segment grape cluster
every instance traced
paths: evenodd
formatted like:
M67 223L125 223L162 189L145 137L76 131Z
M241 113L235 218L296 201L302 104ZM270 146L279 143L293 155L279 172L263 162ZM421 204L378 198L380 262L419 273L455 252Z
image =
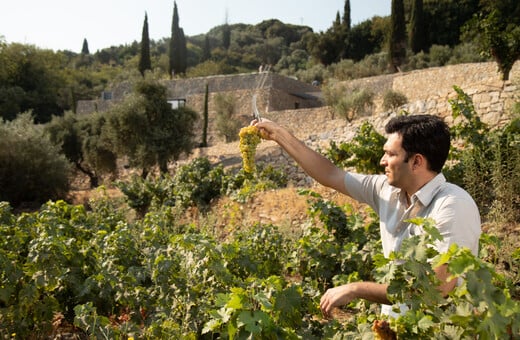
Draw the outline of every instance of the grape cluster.
M261 139L259 129L255 126L248 126L242 128L239 133L240 141L240 151L242 156L243 162L243 168L246 173L253 173L256 169L255 161L256 147L260 143Z

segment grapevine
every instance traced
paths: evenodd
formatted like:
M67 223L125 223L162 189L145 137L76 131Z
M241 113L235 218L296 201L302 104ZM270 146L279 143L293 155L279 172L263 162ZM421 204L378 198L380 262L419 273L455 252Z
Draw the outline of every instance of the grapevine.
M246 173L253 173L256 169L255 161L256 147L260 143L261 139L259 131L256 126L248 126L242 128L239 133L240 141L240 151L242 156L243 162L243 168Z

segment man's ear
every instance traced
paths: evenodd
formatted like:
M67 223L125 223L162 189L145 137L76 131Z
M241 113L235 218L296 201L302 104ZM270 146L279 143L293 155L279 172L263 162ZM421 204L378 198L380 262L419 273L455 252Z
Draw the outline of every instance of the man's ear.
M417 153L415 154L414 155L412 161L412 166L413 170L415 170L423 166L426 166L426 160L424 156L421 154Z

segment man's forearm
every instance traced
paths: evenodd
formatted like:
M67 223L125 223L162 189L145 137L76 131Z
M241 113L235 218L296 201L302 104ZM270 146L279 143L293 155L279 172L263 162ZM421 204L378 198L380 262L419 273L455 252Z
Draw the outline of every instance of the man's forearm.
M289 131L283 129L278 131L275 137L275 141L294 159L307 174L323 185L329 187L333 188L341 192L347 194L343 184L344 172L333 164L332 162L322 155L308 147L302 142L292 135Z
M388 284L382 284L374 282L353 282L355 295L359 298L367 300L372 302L384 304L392 304L388 299L387 294Z
M388 284L381 284L373 282L355 282L351 283L328 289L322 297L320 301L320 308L325 317L330 317L334 307L339 307L347 304L356 299L364 299L375 303L390 304L390 302L387 297Z

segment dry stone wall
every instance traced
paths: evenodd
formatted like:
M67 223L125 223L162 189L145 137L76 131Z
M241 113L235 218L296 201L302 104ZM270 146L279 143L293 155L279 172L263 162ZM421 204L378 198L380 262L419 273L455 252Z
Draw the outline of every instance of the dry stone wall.
M520 99L520 63L516 62L511 72L509 81L502 82L495 63L464 64L414 71L400 74L386 75L355 80L345 84L347 88L362 87L370 87L376 94L374 114L349 122L342 118L335 116L329 107L289 110L264 113L264 117L272 120L286 127L295 135L310 147L316 150L328 148L330 141L349 141L355 136L358 126L368 119L381 134L386 123L397 112L385 112L382 108L382 96L386 90L390 89L404 93L410 102L397 110L404 109L413 114L432 114L444 117L447 122L452 124L451 109L448 100L457 96L452 86L457 85L472 98L476 110L483 121L493 126L504 124L510 119L509 114L512 104ZM294 162L291 158L274 143L269 141L263 141L257 151L257 161L268 163L285 170L293 184L297 186L306 186L314 182ZM240 166L241 160L237 141L197 150L190 158L204 156L215 162L230 166Z

